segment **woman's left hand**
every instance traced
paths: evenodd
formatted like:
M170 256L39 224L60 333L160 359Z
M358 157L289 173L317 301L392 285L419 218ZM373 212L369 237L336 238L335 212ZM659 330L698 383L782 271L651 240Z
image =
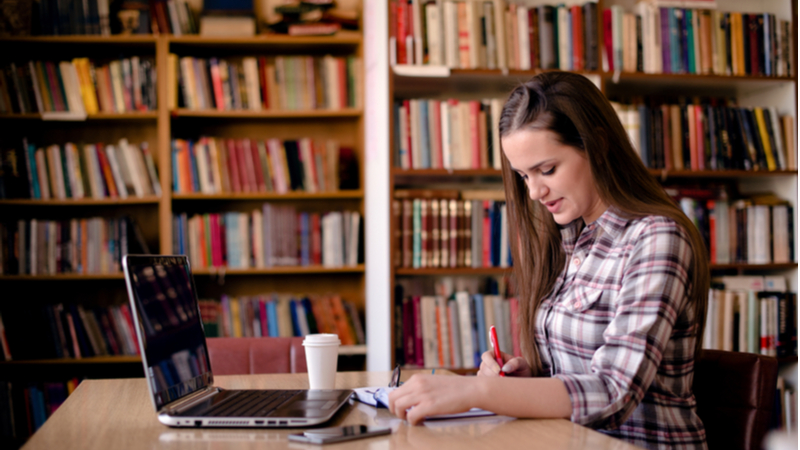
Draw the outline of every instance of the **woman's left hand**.
M476 377L423 375L417 374L412 377L399 388L389 394L389 410L398 417L407 421L413 425L420 424L427 416L465 412L472 408L475 395Z

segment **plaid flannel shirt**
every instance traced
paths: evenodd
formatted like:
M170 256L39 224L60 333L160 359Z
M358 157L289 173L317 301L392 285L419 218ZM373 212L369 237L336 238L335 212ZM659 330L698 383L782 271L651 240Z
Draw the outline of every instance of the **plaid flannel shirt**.
M543 301L537 314L535 334L545 372L564 381L573 406L572 421L647 448L670 449L706 449L705 428L696 413L696 404L692 389L695 343L698 338L693 309L688 305L687 286L692 250L687 236L675 222L665 217L653 216L630 220L624 218L612 207L578 233L580 222L576 221L562 229L562 241L566 254L566 266L557 280L551 295Z

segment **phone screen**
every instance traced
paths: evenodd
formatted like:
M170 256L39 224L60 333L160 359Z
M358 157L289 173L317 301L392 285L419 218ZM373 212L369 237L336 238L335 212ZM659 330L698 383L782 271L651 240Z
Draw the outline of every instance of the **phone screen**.
M354 425L350 426L315 429L311 429L306 431L301 434L289 434L289 440L292 441L319 444L324 444L352 440L366 437L382 435L391 433L391 428L386 427L371 427L364 425Z

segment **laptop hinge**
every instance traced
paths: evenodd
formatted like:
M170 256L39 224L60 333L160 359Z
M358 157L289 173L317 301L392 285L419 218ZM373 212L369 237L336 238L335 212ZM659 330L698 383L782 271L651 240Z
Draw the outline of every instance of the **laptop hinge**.
M179 414L186 410L207 399L221 391L221 389L210 386L202 390L191 394L181 399L170 404L169 406L165 407L165 412L169 414Z

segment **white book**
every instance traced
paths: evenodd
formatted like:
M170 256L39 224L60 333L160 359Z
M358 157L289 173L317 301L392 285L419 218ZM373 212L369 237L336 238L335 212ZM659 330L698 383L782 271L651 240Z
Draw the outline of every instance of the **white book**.
M310 193L315 193L318 191L313 171L314 165L312 142L310 138L303 138L298 141L299 149L300 149L303 163L304 175L304 181L303 185L306 191ZM265 180L266 183L269 180Z
M255 57L245 57L242 60L244 70L247 96L248 105L248 109L257 111L261 111L261 96L257 62Z
M500 208L501 214L501 228L500 251L500 267L509 267L509 250L508 227L508 222L507 207L505 203L503 203Z
M715 339L716 333L716 302L715 300L716 294L716 289L709 289L706 317L706 321L704 331L702 348L707 349L716 349L715 345L716 345Z
M490 2L483 2L483 18L485 26L486 54L486 67L489 69L493 69L497 68L497 50L496 35L494 25L494 15L493 4Z
M113 101L116 113L122 113L126 111L124 99L121 63L115 60L109 63L109 69L112 87Z
M49 161L48 167L51 172L51 178L53 178L53 185L54 183L56 197L61 200L66 199L66 195L63 167L60 155L61 151L58 145L51 145L48 149L49 154L48 163Z
M441 101L440 106L441 132L442 156L443 169L453 169L452 160L452 155L450 146L451 140L450 122L449 103L446 101Z
M752 254L748 252L748 256L749 262L756 264L767 264L771 262L770 230L770 207L766 205L755 205L748 209L748 251L750 248L751 236L755 252ZM752 234L750 234L750 222L751 216L749 212L752 208L754 220Z
M86 117L86 111L84 106L80 88L80 84L77 71L72 62L62 61L59 65L66 93L69 110L71 112Z
M530 42L528 34L529 22L528 8L519 4L516 9L517 17L516 16L519 45L519 50L520 70L530 70L532 63L530 56Z
M459 307L455 300L448 300L447 305L449 333L449 338L451 349L451 357L452 367L459 368L465 367L464 366L462 355L461 335L458 316L458 311Z
M168 18L169 19L172 33L174 36L179 37L183 34L181 29L178 10L178 6L175 0L167 0Z
M760 312L760 331L759 335L761 339L762 344L759 349L759 353L763 355L770 356L770 352L769 345L763 344L768 341L770 334L771 321L769 320L770 310L769 300L766 298L759 298Z
M455 2L450 0L443 1L443 39L445 55L444 63L447 67L454 68L459 68L458 24L457 15L457 6Z
M558 49L559 53L558 57L559 67L562 70L571 70L570 63L572 58L569 50L571 38L569 34L568 11L565 5L562 4L557 6L558 34Z
M468 292L461 291L455 293L455 298L458 305L458 313L461 348L461 357L462 367L467 368L475 368L475 357L474 359L475 350L472 333L471 305L472 303Z
M180 58L180 75L182 82L182 91L185 107L191 110L195 110L199 108L195 101L196 95L196 91L193 64L193 58L188 56Z
M409 122L410 110L410 100L407 108L403 102L397 110L399 118L399 132L398 132L400 141L398 150L399 154L401 168L406 169L410 169L412 168L410 156L409 139L409 134L410 126Z
M349 244L348 255L348 265L352 266L356 266L358 263L359 241L359 234L361 222L361 217L359 213L355 211L350 213L352 218L351 220Z
M413 41L414 59L413 63L419 65L423 64L423 53L422 18L422 7L420 4L421 0L411 0L411 9L413 21ZM408 47L410 51L412 47Z
M412 169L418 169L423 168L421 158L420 121L420 117L419 100L414 99L409 101L409 115L410 135L412 162Z
M123 199L127 199L128 195L124 180L121 173L120 167L120 163L118 160L118 153L116 148L112 145L107 145L105 149L106 156L109 161L114 181L119 197ZM125 151L124 149L120 148L121 153Z
M493 159L493 168L499 170L502 168L499 123L500 116L502 112L503 103L503 99L492 99L490 102L490 109L492 120L491 119L492 131L492 148L491 148Z
M475 24L479 24L478 4L473 1L466 1L466 17L469 47L469 68L475 69L481 66L480 55L479 49L481 45L480 31L480 27Z
M730 224L728 219L729 213L729 209L727 201L723 200L715 200L715 204L714 208L717 219L715 223L716 225L716 238L717 242L716 247L717 264L726 264L730 263L730 247L729 243L730 239L729 228Z
M124 138L119 140L118 147L124 158L124 162L128 169L131 177L134 193L138 197L142 197L145 195L143 186L142 188L143 181L141 178L142 175L138 169L134 153L136 149L128 143L127 139Z
M135 169L129 165L125 153L128 151L122 147L115 148L115 151L120 172L123 182L123 190L126 190L128 195L133 195L135 194L132 171Z
M443 65L442 29L440 25L440 15L439 4L433 3L428 3L425 7L427 40L429 57L428 64L433 65Z
M203 139L197 141L194 147L195 153L195 158L197 166L199 187L201 192L205 194L209 194L213 193L213 187L211 183L209 171L208 156L207 146Z

